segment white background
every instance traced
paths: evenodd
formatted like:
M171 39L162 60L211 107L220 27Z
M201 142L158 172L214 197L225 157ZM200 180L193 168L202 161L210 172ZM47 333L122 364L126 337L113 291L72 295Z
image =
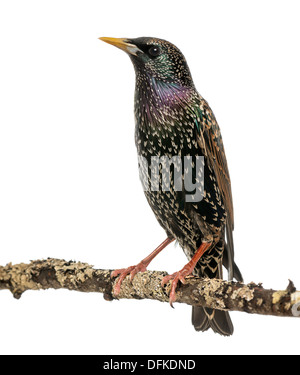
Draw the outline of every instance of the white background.
M300 258L299 231L300 192L299 149L300 124L299 105L300 96L299 1L155 1L28 1L0 1L0 264L26 262L32 259L51 257L85 261L101 268L118 268L135 264L166 238L147 204L139 182L135 147L133 110L134 72L129 59L123 52L98 40L100 36L127 37L154 36L169 40L178 46L187 58L196 86L212 107L222 130L232 182L235 211L235 237L236 259L246 281L262 282L266 288L285 289L289 278L300 288L299 262ZM19 301L14 299L9 291L0 291L0 353L36 354L248 354L299 353L300 320L231 313L235 328L233 337L225 338L210 332L196 333L190 323L191 307L177 304L173 310L167 304L148 301L104 301L102 295L50 290L26 292ZM172 272L179 270L187 262L181 249L171 244L148 268Z

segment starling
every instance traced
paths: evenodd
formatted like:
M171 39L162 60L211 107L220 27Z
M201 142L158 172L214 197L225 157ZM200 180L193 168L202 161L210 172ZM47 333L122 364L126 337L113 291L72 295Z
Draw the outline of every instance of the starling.
M233 231L234 223L231 185L223 143L219 127L212 111L208 104L196 90L185 58L178 48L169 42L158 38L142 37L133 39L109 38L104 37L100 39L121 49L129 55L135 70L136 80L134 104L135 122L135 141L140 162L140 172L147 200L161 226L165 229L167 237L152 253L135 266L113 271L112 277L118 277L114 291L116 295L120 292L121 283L128 274L131 280L137 272L143 272L155 256L174 240L179 243L188 259L188 263L179 271L162 279L162 286L171 280L170 305L176 300L176 288L179 282L184 283L187 276L192 274L201 277L222 278L222 264L228 271L228 279L242 281L242 276L234 261ZM192 323L197 331L205 331L212 327L214 332L227 336L233 334L233 326L228 312L193 306L192 313ZM191 170L184 164L190 160ZM162 175L169 167L169 175ZM152 167L156 161L158 169ZM197 170L197 160L201 166Z

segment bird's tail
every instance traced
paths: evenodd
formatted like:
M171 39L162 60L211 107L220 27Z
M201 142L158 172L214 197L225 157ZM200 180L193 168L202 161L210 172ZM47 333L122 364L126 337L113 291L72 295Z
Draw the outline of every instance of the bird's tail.
M192 323L196 331L205 331L211 328L215 332L220 334L224 336L228 336L232 335L234 330L232 322L229 313L226 311L217 310L209 308L197 306L192 306ZM223 264L237 281L243 281L242 276L237 266L230 255L230 249L226 243L224 249L223 260ZM222 268L221 263L218 268L217 278L222 278Z
M216 310L208 308L204 308L199 306L192 306L192 323L196 331L205 331L212 327L213 331L222 335L227 336L232 335L234 330L232 322L228 312L226 311Z

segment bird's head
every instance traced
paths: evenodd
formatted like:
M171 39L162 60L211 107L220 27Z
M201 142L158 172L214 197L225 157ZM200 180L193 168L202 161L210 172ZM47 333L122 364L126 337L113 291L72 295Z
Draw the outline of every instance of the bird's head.
M156 80L168 83L173 83L183 87L194 87L191 75L185 58L179 49L169 42L161 39L149 37L142 37L133 39L125 38L111 38L103 37L98 39L100 39L121 49L129 55L132 61L137 74L142 77L146 75Z

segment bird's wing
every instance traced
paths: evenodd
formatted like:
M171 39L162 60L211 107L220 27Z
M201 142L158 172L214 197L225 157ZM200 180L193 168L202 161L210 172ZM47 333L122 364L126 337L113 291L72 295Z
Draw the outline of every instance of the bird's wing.
M220 129L213 113L207 102L201 97L199 106L196 107L197 123L197 141L205 156L207 162L209 166L213 171L227 212L229 223L233 231L234 225L233 205L232 198L231 185L229 172L225 152Z
M200 102L196 109L197 142L205 156L206 161L211 169L213 170L224 204L227 213L226 226L226 234L229 251L228 257L229 263L233 263L233 241L232 232L234 228L234 218L231 185L228 167L220 129L213 113L207 102L202 98L200 96Z

